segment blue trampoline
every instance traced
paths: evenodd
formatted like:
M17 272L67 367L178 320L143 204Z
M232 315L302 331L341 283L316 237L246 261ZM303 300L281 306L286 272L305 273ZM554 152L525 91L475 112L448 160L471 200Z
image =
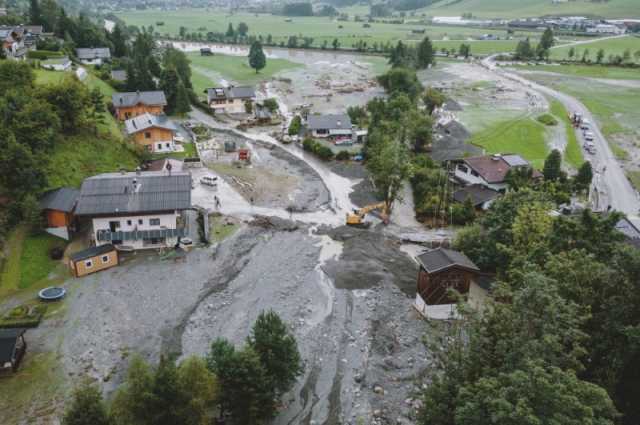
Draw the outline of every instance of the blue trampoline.
M46 301L55 301L61 299L65 296L66 292L65 288L57 287L50 287L40 290L38 295L41 300Z

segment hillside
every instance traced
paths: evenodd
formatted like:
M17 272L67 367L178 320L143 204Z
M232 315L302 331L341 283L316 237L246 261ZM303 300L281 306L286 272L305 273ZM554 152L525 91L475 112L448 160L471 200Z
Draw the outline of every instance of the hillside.
M637 0L611 0L604 2L596 2L589 0L570 0L555 5L551 0L439 0L429 7L419 10L433 16L458 16L464 13L472 13L475 17L496 18L535 17L547 15L592 15L610 18L619 18L640 17L640 8Z

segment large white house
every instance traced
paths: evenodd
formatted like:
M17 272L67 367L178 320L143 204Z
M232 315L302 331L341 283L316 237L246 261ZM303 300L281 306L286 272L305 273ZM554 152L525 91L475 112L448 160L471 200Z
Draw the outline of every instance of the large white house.
M255 105L256 95L254 88L249 86L232 86L228 87L219 87L207 89L207 93L208 103L213 112L217 113L221 112L222 113L239 114L246 113L246 104L250 102L252 111Z
M191 189L192 181L190 173L163 171L159 172L113 173L102 174L88 178L83 182L74 215L91 220L91 240L97 246L110 244L138 249L173 247L186 232L182 213L191 207Z
M102 63L111 59L110 49L105 47L101 47L99 48L80 48L76 49L76 55L81 62L86 65L101 65Z

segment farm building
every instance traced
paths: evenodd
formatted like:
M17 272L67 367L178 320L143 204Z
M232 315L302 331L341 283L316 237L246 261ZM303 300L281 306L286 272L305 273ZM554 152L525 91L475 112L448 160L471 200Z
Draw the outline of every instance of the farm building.
M45 215L46 219L46 226L45 230L52 235L60 237L66 240L70 239L74 219L73 212L80 192L76 189L66 187L62 187L45 193L40 200L39 204Z
M112 94L112 104L116 112L116 115L119 120L124 121L138 116L144 114L160 115L164 113L164 108L167 104L166 98L163 91L147 91L141 92L120 92Z
M110 244L92 247L75 253L70 256L69 264L72 274L76 277L80 277L106 269L113 267L118 265L118 253L114 246Z
M456 293L466 298L467 303L476 309L481 310L489 293L493 276L481 273L479 269L467 256L460 252L442 248L437 248L419 255L416 259L420 266L417 283L417 292L414 306L423 316L433 319L445 319L454 318L458 315L456 305L458 300Z
M112 173L102 174L85 179L82 185L75 213L78 217L91 220L91 239L95 245L105 245L109 244L136 249L170 248L176 245L180 237L185 236L186 230L182 213L191 207L191 175L186 172L163 172Z
M26 352L27 346L24 336L26 330L22 328L10 328L8 329L0 329L0 373L15 372L19 366L22 359Z

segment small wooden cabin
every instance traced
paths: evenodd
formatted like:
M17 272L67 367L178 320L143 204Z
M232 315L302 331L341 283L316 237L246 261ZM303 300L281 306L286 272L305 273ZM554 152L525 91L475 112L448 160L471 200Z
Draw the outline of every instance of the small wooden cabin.
M27 345L24 339L24 334L26 330L22 328L11 328L9 329L0 329L0 373L16 372L22 359L26 352Z
M72 272L75 277L81 277L96 272L113 267L118 265L118 252L112 244L104 245L93 247L75 253L70 256L69 266Z
M455 306L458 301L456 292L466 298L469 305L478 310L482 309L485 301L488 296L493 276L481 273L480 269L465 255L460 252L443 248L438 248L425 252L416 258L420 266L417 282L417 290L415 306L422 315L435 319L444 319L457 316Z
M66 187L62 187L57 189L46 192L40 200L39 204L45 214L46 222L46 231L49 233L69 241L74 219L73 212L75 208L79 194L79 190Z

